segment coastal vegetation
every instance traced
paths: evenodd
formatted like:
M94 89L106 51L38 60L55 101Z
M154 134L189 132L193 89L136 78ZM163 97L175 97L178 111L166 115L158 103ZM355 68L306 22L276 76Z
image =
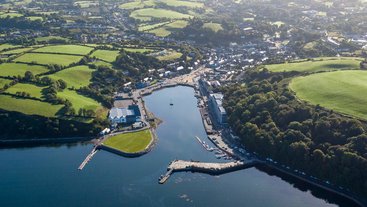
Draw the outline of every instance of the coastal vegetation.
M224 105L228 113L230 125L239 136L241 141L248 150L255 152L261 157L265 158L269 157L281 164L289 166L307 174L344 189L348 189L365 197L367 193L367 175L361 172L367 171L367 135L365 121L366 114L363 107L367 102L361 95L365 86L365 71L349 71L325 72L303 77L290 73L273 73L265 68L259 68L248 71L243 83L224 87L225 101ZM303 68L304 73L298 75L306 75L310 69ZM340 113L340 112L354 116L359 118L351 118ZM300 101L300 98L309 102ZM342 62L340 67L344 67ZM325 71L330 71L328 67ZM296 93L292 92L292 88Z
M148 130L144 130L136 132L124 133L113 136L108 138L103 144L106 146L116 149L125 153L136 153L144 151L149 145L150 144L152 140L152 136L150 130L146 129Z

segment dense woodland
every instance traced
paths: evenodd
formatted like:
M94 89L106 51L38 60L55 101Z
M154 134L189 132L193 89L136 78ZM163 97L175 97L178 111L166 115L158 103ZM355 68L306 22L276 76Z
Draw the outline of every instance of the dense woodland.
M316 177L359 193L363 196L367 196L367 151L367 140L366 123L353 119L345 117L317 106L311 106L297 100L295 96L288 88L287 76L291 74L273 74L264 69L257 69L247 73L245 83L228 86L223 89L226 98L225 107L228 113L230 124L239 135L242 142L248 150L256 152L263 158L269 157L283 164L296 168Z

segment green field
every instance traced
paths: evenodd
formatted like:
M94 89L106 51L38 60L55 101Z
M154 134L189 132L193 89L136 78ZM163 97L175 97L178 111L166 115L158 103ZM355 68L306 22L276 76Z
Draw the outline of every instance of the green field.
M59 53L63 54L80 55L85 55L92 51L93 49L93 48L85 46L77 45L54 45L50 46L47 46L34 50L34 52L47 53Z
M138 19L142 21L150 21L152 17L155 18L159 18L178 19L187 19L193 16L190 15L181 13L174 11L164 9L154 8L143 8L145 9L141 9L133 11L130 16L131 17L135 19Z
M167 54L161 56L157 56L158 59L162 61L169 61L177 59L181 57L182 55L182 53L174 51L168 51Z
M57 54L51 54L33 53L27 53L15 59L14 61L22 62L27 63L31 63L33 62L44 65L56 64L64 66L67 66L73 63L79 62L81 60L82 56L67 55Z
M25 17L28 19L32 21L37 21L38 20L43 21L43 17L39 16L28 16L30 17Z
M170 23L170 21L165 21L167 22L162 22L154 24L143 24L139 25L138 30L139 31L143 32L146 31L147 31L158 28L166 24Z
M123 48L125 51L139 53L153 52L154 51L153 49L141 48Z
M181 7L198 8L202 8L204 7L204 3L200 2L191 1L175 0L160 0L157 2L161 2L167 4L169 6L177 7Z
M37 65L30 65L18 63L2 63L4 64L0 64L0 76L7 77L11 77L21 75L19 76L24 76L24 75L26 71L30 71L35 75L43 73L48 72L48 69L45 67Z
M217 23L213 23L211 22L209 23L204 23L203 28L206 28L212 30L213 32L217 32L224 29L222 28L221 24Z
M321 106L346 114L367 120L367 96L365 95L367 90L367 71L353 70L341 71L322 73L314 74L303 77L298 77L292 80L290 84L291 90L295 91L297 96L301 99L306 101L314 105L318 104Z
M38 115L48 117L55 117L57 112L64 106L62 105L53 105L49 103L39 101L35 100L18 98L14 98L10 96L4 95L0 95L0 108L9 111L15 111L30 115Z
M39 37L35 39L37 42L49 42L51 40L58 40L67 41L65 42L69 41L69 39L58 36L48 36L44 37Z
M152 30L150 30L147 32L155 34L157 36L164 37L169 36L172 32L176 30L181 29L187 26L188 22L184 20L178 20L171 23L166 24L162 26Z
M23 15L24 14L14 13L3 13L5 14L1 14L0 17L1 18L7 18L7 17L11 18L18 17L22 17Z
M10 83L11 81L12 80L0 78L0 88L3 88L5 85Z
M1 44L0 47L0 51L2 51L8 49L19 47L21 46L19 45L5 44Z
M91 65L95 65L96 67L101 66L112 68L114 66L110 63L109 63L102 61L96 61L89 64Z
M119 55L119 51L117 50L97 50L93 52L90 56L92 57L96 57L98 59L108 62L113 62L115 61L117 56Z
M355 58L348 58L344 57L342 58L338 58L334 57L336 58L323 58L323 60L307 61L300 62L294 63L288 63L280 64L266 65L266 68L273 72L287 72L291 71L304 72L309 72L330 71L337 70L354 69L358 69L360 66L361 59Z
M69 100L72 104L77 113L80 108L95 110L94 111L98 110L96 109L101 106L98 102L88 97L81 95L74 91L66 89L66 90L57 93L57 96L61 98Z
M10 50L9 51L1 52L1 54L6 55L18 54L26 52L34 48L28 47L25 48L22 48Z
M124 9L132 10L136 9L140 9L146 7L151 7L155 5L154 1L150 0L146 1L134 1L126 3L120 5L119 8Z
M61 79L63 80L67 83L67 87L70 88L72 87L77 88L88 86L92 77L92 72L94 71L87 66L76 66L74 67L65 69L53 74L49 75L50 79L57 80Z
M43 93L42 95L42 90L47 87L41 87L31 84L17 83L16 85L12 86L8 89L5 91L8 93L15 95L17 91L18 92L25 92L30 94L30 96L35 98L42 99Z
M128 133L121 134L108 138L103 144L109 147L128 153L135 153L140 152L146 149L151 141L152 140L152 136L150 132L150 130L143 130L143 131Z

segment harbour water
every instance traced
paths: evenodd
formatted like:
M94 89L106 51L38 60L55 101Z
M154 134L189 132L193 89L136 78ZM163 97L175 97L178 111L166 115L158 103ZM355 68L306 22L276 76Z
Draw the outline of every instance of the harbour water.
M0 149L0 203L2 207L47 206L167 206L240 206L262 207L266 206L279 207L353 206L352 203L333 194L280 174L267 170L252 168L217 176L213 176L197 173L175 173L165 185L158 185L158 177L164 173L169 162L175 159L194 160L209 162L218 162L213 153L206 150L197 142L196 135L208 143L196 102L193 89L186 87L175 87L158 91L144 98L147 108L164 122L157 128L158 143L150 153L137 158L126 158L100 150L81 172L76 169L94 145L88 143L66 144L55 146L46 146L23 148Z

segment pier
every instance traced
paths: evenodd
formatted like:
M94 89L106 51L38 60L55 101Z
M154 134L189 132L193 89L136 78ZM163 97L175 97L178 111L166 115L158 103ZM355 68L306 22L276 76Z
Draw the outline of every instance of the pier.
M96 146L95 146L85 159L80 165L78 168L78 170L83 170L83 169L86 165L92 158L97 152L98 151L98 147Z
M159 178L159 182L160 184L164 184L174 172L197 172L204 173L212 175L218 175L243 169L249 168L255 166L257 163L257 161L249 161L245 163L244 161L238 161L223 163L211 163L195 161L175 160L169 164L169 165L167 169L167 173Z

